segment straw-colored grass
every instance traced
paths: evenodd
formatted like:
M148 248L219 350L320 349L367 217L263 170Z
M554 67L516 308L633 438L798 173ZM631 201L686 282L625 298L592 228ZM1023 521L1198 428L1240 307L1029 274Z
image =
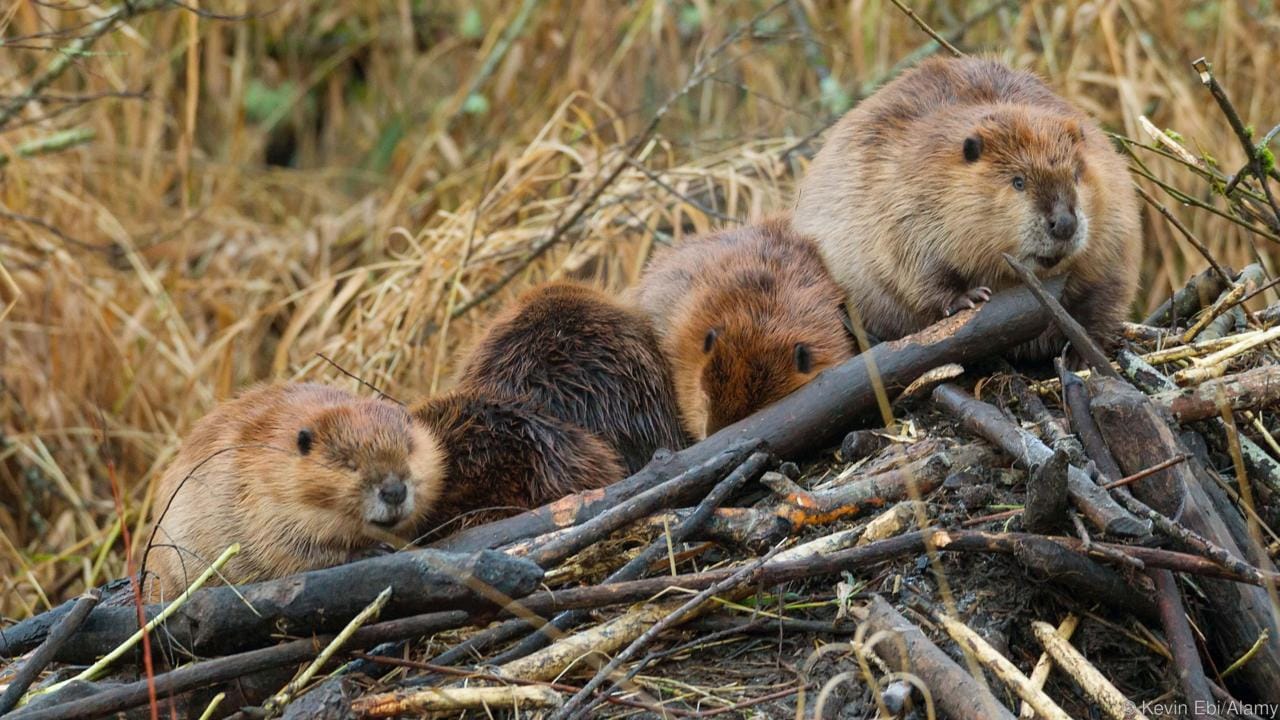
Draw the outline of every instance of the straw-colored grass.
M0 455L0 614L19 618L123 571L125 555L107 467L113 463L135 545L151 498L149 490L186 430L218 400L257 380L305 377L352 384L317 353L400 398L446 388L457 352L503 302L534 281L565 276L591 278L615 290L633 280L653 246L735 220L784 209L810 144L802 142L929 40L888 1L785 2L721 52L712 49L769 4L598 0L269 3L200 2L213 13L263 12L247 20L219 20L171 7L142 15L106 35L0 131L0 213L4 213L0 263ZM1243 116L1262 134L1280 119L1274 75L1280 61L1280 21L1259 2L1006 2L955 39L957 45L1038 70L1111 129L1149 144L1138 117L1178 132L1189 148L1210 153L1229 174L1242 165L1244 154L1189 62L1207 55ZM3 37L28 39L0 49L0 95L18 96L71 41L69 35L111 8L97 3L56 6L18 0L0 9ZM1152 307L1203 262L1162 218L1148 212L1144 291L1139 310ZM1209 212L1184 208L1145 180L1222 262L1240 267L1258 254L1272 268L1270 243ZM1155 176L1223 210L1205 182L1174 161L1138 149ZM548 252L525 265L529 249L545 242L630 148L633 159ZM912 3L939 32L954 30L992 4L975 2ZM702 60L710 77L679 96L652 135L633 142ZM20 146L80 130L72 147L25 158ZM472 307L474 299L506 275L514 276L491 300Z

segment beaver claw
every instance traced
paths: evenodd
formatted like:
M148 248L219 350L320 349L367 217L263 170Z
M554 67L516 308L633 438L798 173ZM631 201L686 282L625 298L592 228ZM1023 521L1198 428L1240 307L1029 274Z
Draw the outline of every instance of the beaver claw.
M990 300L992 293L989 287L981 286L969 290L956 296L952 301L944 310L944 317L949 317L962 310L969 309L975 309L979 304L984 303Z

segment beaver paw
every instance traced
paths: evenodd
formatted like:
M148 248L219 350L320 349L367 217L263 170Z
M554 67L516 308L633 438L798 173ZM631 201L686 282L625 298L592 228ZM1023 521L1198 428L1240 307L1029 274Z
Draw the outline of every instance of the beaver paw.
M944 310L944 317L949 317L962 310L969 309L975 309L978 305L986 302L990 300L992 293L989 287L981 286L957 295L952 301Z
M395 552L396 548L385 542L380 542L374 545L351 550L348 554L347 562L352 562L391 554Z

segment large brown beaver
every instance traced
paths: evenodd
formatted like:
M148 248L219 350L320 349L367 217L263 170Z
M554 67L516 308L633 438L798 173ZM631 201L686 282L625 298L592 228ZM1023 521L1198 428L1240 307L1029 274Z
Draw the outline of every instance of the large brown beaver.
M1125 163L1093 120L1051 91L1040 79L990 59L930 59L901 75L845 115L832 130L801 183L794 213L796 229L817 239L827 265L872 334L890 340L918 330L948 314L987 299L991 291L1017 284L1001 253L1012 254L1042 276L1068 275L1063 304L1098 340L1110 340L1128 310L1137 286L1141 244L1139 209ZM1056 329L1017 350L1019 357L1045 356L1061 348L1063 341Z

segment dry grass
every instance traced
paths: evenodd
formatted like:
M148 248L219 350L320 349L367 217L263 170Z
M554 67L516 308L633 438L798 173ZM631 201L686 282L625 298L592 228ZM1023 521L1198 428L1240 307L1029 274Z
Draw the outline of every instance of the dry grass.
M468 2L282 3L248 21L220 21L171 7L136 18L99 43L0 132L0 152L14 156L0 171L0 211L7 215L0 255L0 323L0 614L21 617L123 571L125 556L107 465L114 465L131 529L143 523L152 482L193 420L240 387L260 379L309 377L348 383L317 352L400 398L447 386L451 358L506 298L532 282L556 276L589 277L617 290L633 279L654 244L787 206L794 174L803 170L805 139L929 40L887 1L787 2L714 57L710 49L768 4L689 2ZM1228 126L1190 68L1191 59L1207 55L1246 120L1263 132L1280 119L1280 96L1271 90L1280 57L1280 21L1260 2L1012 2L969 27L956 43L1037 70L1116 132L1148 142L1138 116L1173 129L1232 173L1245 159ZM1153 306L1203 262L1163 219L1149 213L1143 308ZM1184 208L1144 180L1225 263L1241 266L1257 255L1272 269L1270 243L1217 215ZM526 257L591 192L702 58L711 76L680 97L617 178L548 252L526 264ZM106 11L96 4L65 10L22 0L0 9L6 39L81 26ZM69 38L37 37L0 50L0 94L20 94ZM1217 208L1227 207L1194 172L1140 149L1154 175ZM16 157L17 147L67 129L91 129L92 141L39 157ZM989 5L977 2L914 3L944 33ZM507 274L514 277L492 300L457 314ZM212 2L215 12L237 13L262 3ZM71 104L66 96L143 93Z

